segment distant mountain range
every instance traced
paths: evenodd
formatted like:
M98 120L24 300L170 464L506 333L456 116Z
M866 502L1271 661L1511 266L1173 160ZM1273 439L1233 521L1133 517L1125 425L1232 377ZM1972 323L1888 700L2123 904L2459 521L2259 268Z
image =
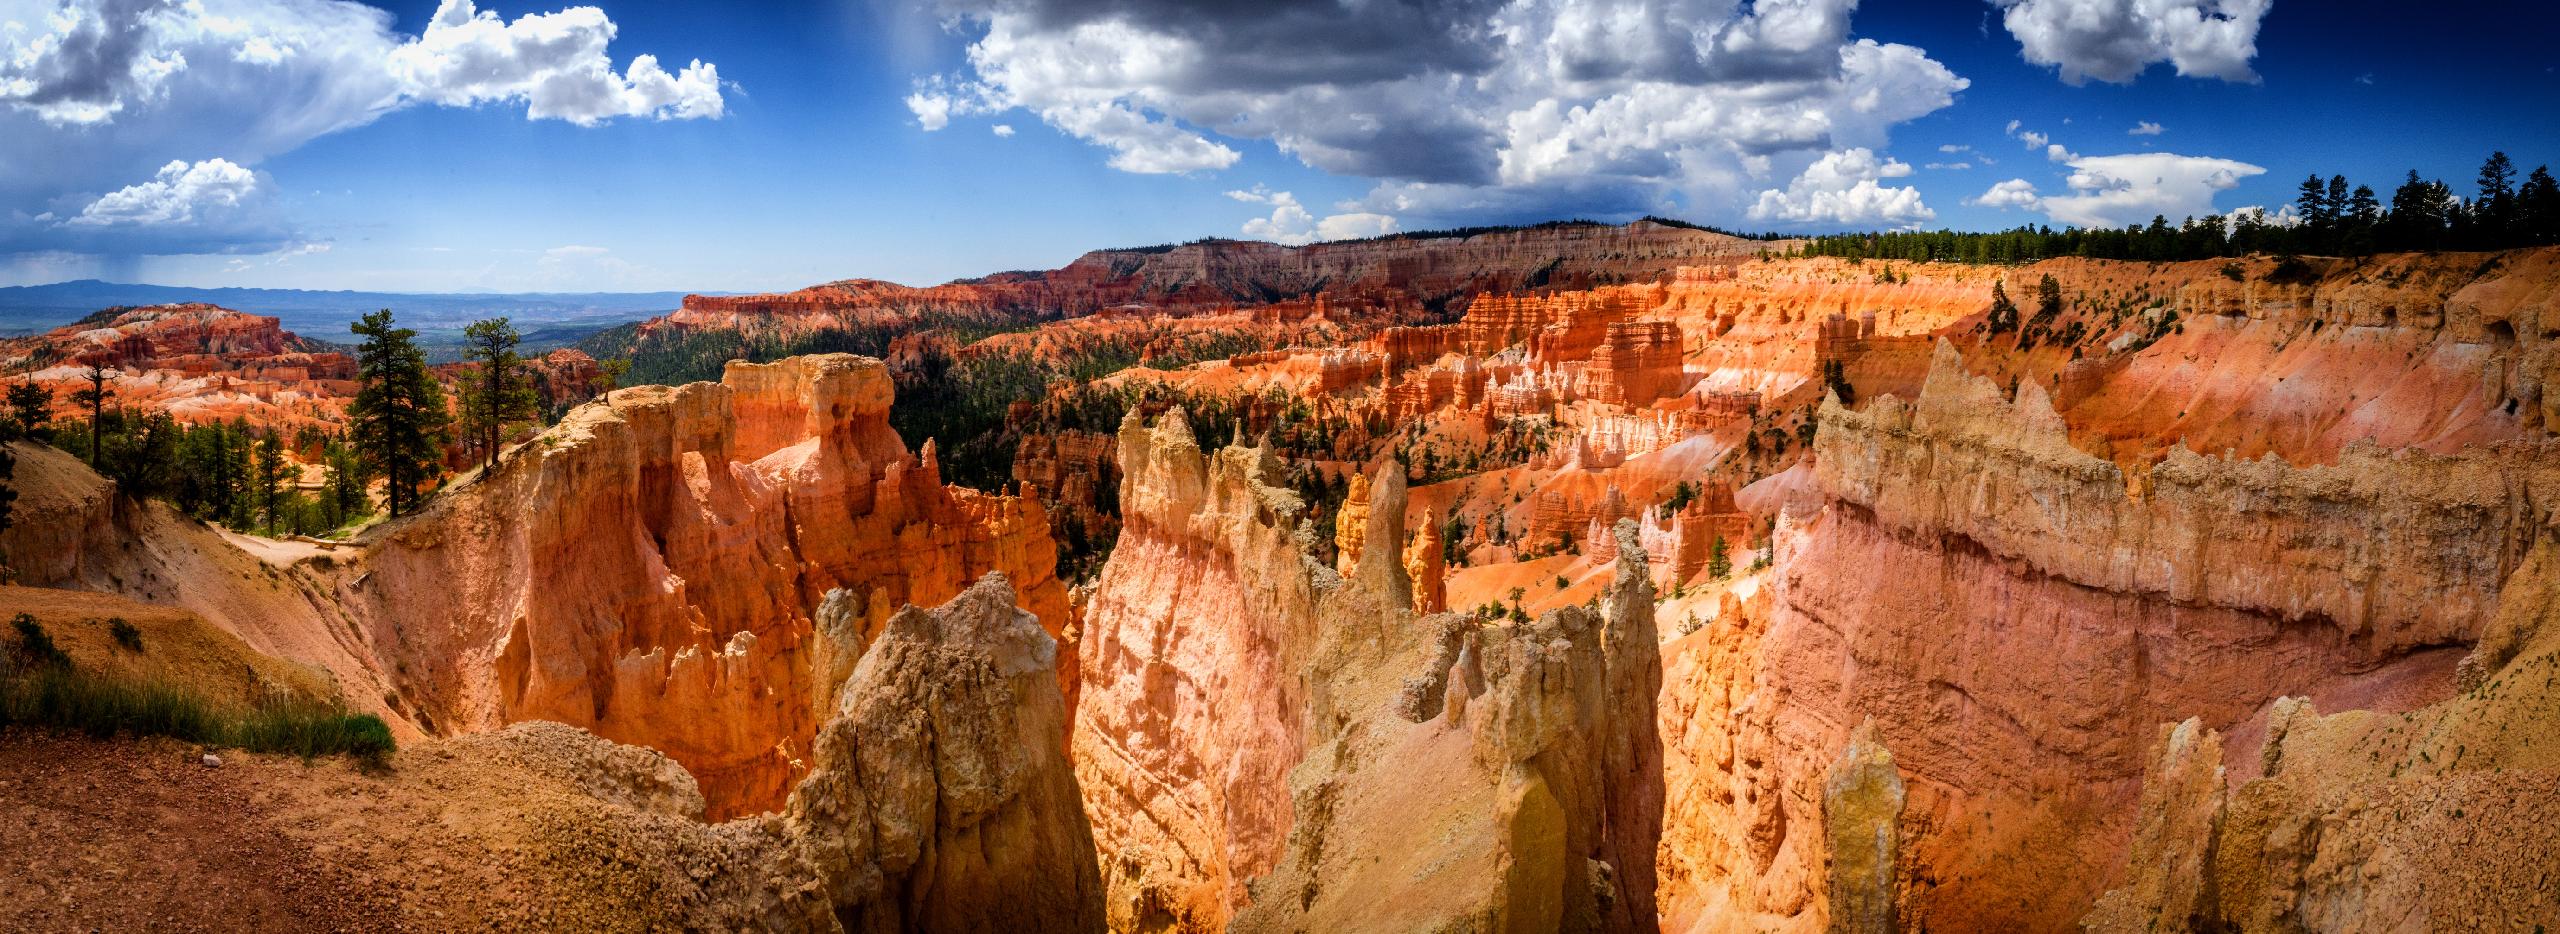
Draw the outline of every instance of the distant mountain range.
M474 320L498 316L510 317L532 348L560 347L600 330L677 310L685 292L595 293L406 293L250 288L195 288L79 280L38 286L0 287L0 335L24 335L67 324L100 309L114 306L201 302L279 318L284 328L302 336L343 343L351 341L347 327L363 314L390 307L404 325L417 329L430 347L457 344L463 327Z

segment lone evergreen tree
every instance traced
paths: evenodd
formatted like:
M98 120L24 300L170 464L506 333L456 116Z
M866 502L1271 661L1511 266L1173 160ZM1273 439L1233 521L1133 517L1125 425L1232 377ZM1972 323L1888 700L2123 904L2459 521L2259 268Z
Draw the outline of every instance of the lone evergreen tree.
M258 515L267 535L275 535L277 520L288 492L292 466L285 456L282 443L277 435L270 433L257 443L255 453L254 493Z
M2493 152L2480 169L2478 177L2478 197L2474 204L2475 231L2483 246L2503 246L2514 240L2515 171L2512 162L2503 151Z
M2364 254L2372 252L2376 247L2375 238L2377 228L2382 216L2381 206L2374 190L2368 186L2358 184L2351 194L2341 219L2344 230L2343 252L2350 254Z
M221 440L218 455L220 459L219 470L223 486L220 521L239 527L245 527L254 521L254 498L251 494L254 468L252 432L244 417L234 420Z
M487 468L493 471L500 463L502 446L509 428L532 420L537 414L537 401L519 354L520 335L505 316L472 323L465 328L465 358L479 363L479 371L465 390L462 407L464 432L469 445L480 453Z
M1717 535L1711 542L1707 569L1711 579L1722 579L1728 576L1732 568L1727 544L1723 536Z
M31 382L22 382L9 387L6 396L14 431L22 438L42 438L50 421L52 398L51 391Z
M177 475L177 443L184 430L165 411L138 417L121 419L117 429L107 435L99 472L115 482L120 498L138 501L165 496L173 489Z
M2004 281L1995 280L1992 295L1992 305L1986 321L1990 333L1996 335L2016 329L2018 324L2017 308L2005 292Z
M384 479L386 506L393 517L413 509L419 488L435 478L440 458L440 446L448 420L444 395L429 371L422 351L415 342L416 331L396 326L389 308L366 315L350 329L364 339L358 350L359 391L348 409L354 442L367 471Z
M90 451L88 459L93 468L99 464L101 452L100 440L104 430L103 418L104 402L113 395L106 387L107 381L115 376L114 371L107 367L102 360L92 359L82 377L89 382L90 388L74 391L73 401L88 408L91 414L89 430Z

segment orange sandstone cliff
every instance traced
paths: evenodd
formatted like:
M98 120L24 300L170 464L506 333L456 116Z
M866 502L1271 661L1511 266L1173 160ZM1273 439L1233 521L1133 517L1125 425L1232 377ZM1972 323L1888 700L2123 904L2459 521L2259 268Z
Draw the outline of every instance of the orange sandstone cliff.
M0 362L13 374L53 392L58 413L71 414L70 392L88 387L86 375L92 363L109 368L110 405L145 411L164 411L181 421L196 423L242 418L278 430L337 425L356 389L354 359L340 348L283 331L278 318L246 314L212 305L190 304L109 309L44 334L0 341Z
M1090 824L1064 742L1069 713L1058 678L1061 648L1002 573L989 573L932 611L909 605L866 629L860 614L839 622L822 702L765 692L819 720L799 771L769 812L725 820L692 771L656 748L623 745L538 716L449 738L419 738L414 720L396 719L408 735L387 769L361 773L339 764L226 751L220 773L205 772L249 838L206 852L205 865L281 848L296 852L290 870L338 880L325 905L281 899L292 912L363 904L369 926L430 930L549 928L968 932L986 930L1088 932L1102 927L1103 893ZM137 586L158 602L201 607L201 614L64 591L6 588L0 602L43 617L81 659L117 654L100 623L62 614L122 614L140 623L145 656L128 660L200 690L326 692L366 707L374 684L435 677L415 655L373 669L363 619L302 617L335 560L307 554L284 571L234 542L165 514L133 512L91 518L65 507L83 499L48 492L30 518L71 547L69 561L44 570ZM73 784L124 802L150 799L148 765L162 750L145 742L132 752L89 756L68 766ZM17 899L26 889L67 891L93 870L86 860L28 866L0 890L0 917L86 918L106 905L33 906ZM76 803L50 804L42 781L15 786L36 798L59 839L87 852L124 853L132 841L92 836L122 818L53 820ZM37 454L18 482L41 491L86 471L74 461ZM174 570L192 584L176 592L149 589ZM273 656L327 662L336 680ZM0 758L14 763L25 734L11 733ZM58 761L37 769L50 781L67 767ZM560 570L550 583L567 587L578 571ZM163 880L123 880L144 894Z
M1053 636L1072 628L1041 511L1021 500L944 487L930 447L911 455L884 421L893 389L879 361L838 355L730 366L722 383L624 389L581 409L519 451L500 472L438 498L421 514L383 526L325 582L335 598L372 624L377 653L410 665L401 702L448 730L482 729L519 719L554 719L669 753L701 779L715 816L773 809L800 773L844 667L877 634L898 605L939 603L988 570L1005 572ZM1060 671L1073 671L1073 651L1061 652Z
M2272 460L2221 460L2176 450L2141 483L2070 445L2064 422L2037 386L2023 383L2014 402L1942 346L1916 403L1885 397L1862 413L1826 405L1817 442L1821 507L1781 522L1769 618L1736 657L1752 693L1718 739L1683 741L1714 759L1675 764L1672 771L1735 801L1713 834L1690 834L1680 901L1782 917L1815 910L1824 873L1820 781L1855 722L1870 719L1910 785L1897 898L1906 925L2055 929L2070 926L2109 882L2124 853L2154 725L2196 716L2215 729L2251 729L2286 694L2329 695L2387 712L2448 689L2454 651L2486 632L2504 581L2536 534L2528 518L2558 464L2537 446L2480 449L2453 456L2349 447L2339 465L2297 468Z
M669 754L699 778L714 817L774 810L809 767L812 743L850 667L900 605L942 602L988 571L1004 572L1053 637L1075 631L1041 509L1024 500L943 486L930 447L911 455L884 422L892 385L879 361L840 355L731 366L724 382L625 389L581 408L515 453L500 471L437 496L424 511L369 529L354 546L328 551L219 533L152 503L124 503L83 467L58 455L33 457L34 469L59 475L4 539L28 582L121 591L198 610L263 650L328 666L350 687L351 700L421 734L479 731L526 719L557 720ZM1061 685L1073 687L1072 638L1058 654Z
M1077 764L1102 850L1114 930L1411 930L1470 924L1494 930L1633 930L1651 924L1653 859L1663 800L1652 710L1658 683L1650 581L1631 539L1616 586L1598 611L1569 607L1516 626L1449 614L1417 616L1402 553L1405 495L1402 469L1390 463L1367 482L1365 533L1346 574L1316 561L1300 498L1278 485L1278 463L1268 450L1235 446L1205 457L1178 409L1145 426L1134 412L1121 431L1126 529L1087 611L1083 697L1076 727Z

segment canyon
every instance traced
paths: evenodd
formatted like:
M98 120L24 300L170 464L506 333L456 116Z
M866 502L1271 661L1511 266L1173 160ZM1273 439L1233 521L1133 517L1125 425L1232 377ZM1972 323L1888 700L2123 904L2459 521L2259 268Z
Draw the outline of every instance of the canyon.
M345 545L250 542L177 515L164 504L119 502L106 482L58 451L31 451L21 459L20 522L1 536L23 583L114 590L195 609L264 651L326 667L351 703L412 736L491 729L527 718L564 722L670 754L703 782L712 816L771 810L808 771L812 745L851 667L902 606L940 604L986 573L1002 572L1052 636L1074 627L1040 511L1020 499L943 486L930 447L911 454L885 425L890 379L879 361L842 356L735 365L724 383L625 389L575 411L503 467ZM1075 672L1071 645L1052 668L1063 684Z
M2560 627L2547 625L2560 584L2560 402L2544 391L2560 349L2560 250L2154 263L2068 258L2011 266L1790 257L1787 244L1642 221L1285 247L1224 241L1091 253L1064 268L916 288L858 280L770 296L702 297L633 331L637 355L668 334L807 341L875 325L898 333L880 352L721 361L717 380L623 387L574 406L505 462L343 542L278 541L223 531L129 498L65 453L20 443L1 603L71 625L120 600L312 693L382 717L404 744L385 775L250 756L215 780L355 876L413 857L442 868L382 897L416 926L743 927L828 930L1398 931L2225 930L2522 929L2560 917ZM137 407L327 425L345 357L234 311L131 309L9 350L43 380L84 352L119 354ZM1002 469L978 489L945 475L961 437L903 437L892 421L918 378L957 360L1089 361L1106 344L1124 365L1000 400Z
M357 364L350 347L308 338L283 329L280 320L204 303L111 308L43 334L0 340L0 368L51 393L57 417L82 417L72 393L88 388L92 366L103 369L106 406L167 415L188 425L237 421L289 436L307 429L334 431L344 428L347 407L358 391ZM602 385L597 362L579 350L563 348L526 356L526 374L541 406L558 410L592 397ZM467 365L447 363L435 369L449 396L457 395Z

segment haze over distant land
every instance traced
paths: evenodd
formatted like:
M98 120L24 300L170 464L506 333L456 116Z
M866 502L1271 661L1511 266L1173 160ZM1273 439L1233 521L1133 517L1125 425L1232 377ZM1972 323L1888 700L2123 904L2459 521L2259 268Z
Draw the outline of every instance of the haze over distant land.
M686 292L506 293L485 292L415 293L253 288L195 288L79 280L36 286L0 287L0 335L24 334L60 326L104 308L120 306L203 303L279 318L284 328L307 338L343 343L353 340L347 327L365 313L389 307L431 343L449 342L473 319L508 316L534 347L564 345L599 330L673 311Z

